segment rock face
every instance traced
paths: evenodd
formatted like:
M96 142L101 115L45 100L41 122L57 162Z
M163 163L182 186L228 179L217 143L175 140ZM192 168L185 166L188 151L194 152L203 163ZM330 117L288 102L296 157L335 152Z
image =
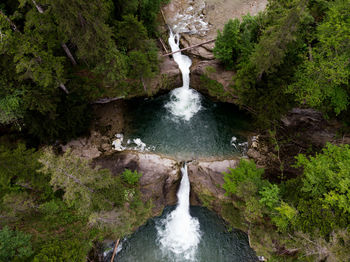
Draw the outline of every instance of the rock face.
M109 169L114 175L120 175L125 169L136 170L142 174L140 182L142 197L144 201L151 200L154 206L153 215L159 215L165 206L170 205L174 205L178 202L176 194L180 184L181 178L181 163L173 159L152 153L144 153L133 151L124 151L101 157L94 159L93 164ZM239 158L234 159L203 161L193 161L188 164L188 173L191 186L191 205L205 205L209 204L215 211L220 212L220 203L228 199L225 195L225 191L221 188L224 182L222 173L227 172L229 168L235 168L239 162Z
M165 206L170 205L175 205L177 202L176 194L180 181L181 176L180 171L180 164L172 159L163 157L159 155L150 153L143 153L132 151L127 151L119 153L118 152L111 155L95 159L94 161L94 165L99 165L104 168L108 168L114 175L118 175L124 171L124 169L136 170L142 174L140 182L142 197L145 202L151 200L154 206L153 211L153 215L159 215Z
M230 199L225 196L225 191L222 187L224 182L223 177L224 177L223 172L228 172L230 168L235 168L239 162L239 158L234 159L221 160L205 161L193 161L188 164L188 172L189 178L191 185L191 205L208 205L212 208L217 212L220 212L222 202Z
M218 29L222 31L225 24L231 19L240 18L246 14L256 15L260 11L264 10L267 4L267 0L178 0L173 0L163 8L166 22L175 32L181 33L180 45L184 48L205 42L216 38ZM230 83L234 73L231 71L225 71L218 65L218 61L215 60L212 51L216 43L212 42L192 49L184 51L184 53L190 56L193 60L191 71L192 72L191 81L191 87L203 92L200 88L200 83L199 78L203 73L206 67L213 66L216 72L211 74L211 78L221 83L226 88Z
M93 109L95 118L90 129L90 135L86 137L83 137L72 140L64 145L60 145L63 152L67 151L69 148L76 155L83 158L90 159L97 158L103 154L115 152L112 147L112 142L115 138L115 134L122 133L124 128L124 124L125 102L121 100L116 101L100 105L94 105Z
M146 82L147 88L147 90L151 90L151 94L157 93L163 91L168 91L174 88L175 87L180 87L182 84L181 73L175 61L168 56L162 57L160 54L159 57L161 57L160 66L160 71L158 75L154 78L150 79Z
M308 109L294 108L285 116L281 120L281 125L276 131L275 137L278 144L279 151L276 151L276 142L271 143L271 136L267 131L261 134L250 138L249 147L247 155L254 160L257 165L265 168L265 174L272 177L281 173L280 165L283 165L283 172L286 177L295 177L302 171L294 167L295 160L295 156L300 153L307 154L318 152L324 147L327 142L335 144L350 144L350 137L347 135L340 137L336 134L341 127L341 124L336 122L330 122L323 118L322 113L313 109Z
M205 74L205 75L221 84L224 90L230 92L229 85L232 84L232 78L234 74L234 71L229 71L225 70L223 66L219 62L218 60L199 60L194 62L194 66L191 75L190 82L190 86L207 95L211 95L205 86L203 87L201 82L200 77ZM232 101L222 101L225 102L234 102ZM234 94L232 94L232 98L234 98Z

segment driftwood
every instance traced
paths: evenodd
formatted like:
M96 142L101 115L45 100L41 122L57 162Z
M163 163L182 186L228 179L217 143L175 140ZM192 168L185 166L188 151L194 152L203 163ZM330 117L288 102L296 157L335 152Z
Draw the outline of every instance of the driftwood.
M95 101L91 102L91 104L104 104L118 100L126 98L124 96L120 96L120 97L109 98L105 98L99 99Z
M117 248L119 244L119 240L121 239L118 239L114 247L112 258L111 258L110 262L113 262L117 249Z
M209 40L205 42L191 46L184 48L181 49L170 53L165 54L162 56L167 56L172 55L176 53L184 51L190 49L198 47L212 42L216 41L216 39L211 39L213 40Z

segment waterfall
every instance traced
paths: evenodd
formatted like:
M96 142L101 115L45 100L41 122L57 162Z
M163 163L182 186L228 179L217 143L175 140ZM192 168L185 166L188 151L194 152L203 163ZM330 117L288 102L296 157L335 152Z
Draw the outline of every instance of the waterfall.
M168 110L174 117L174 120L180 119L188 121L201 109L201 98L199 93L193 89L190 89L189 85L190 81L190 67L192 63L191 59L180 52L176 52L178 53L173 54L173 57L176 63L177 63L182 74L183 86L175 89L171 92L170 101L167 102L165 106ZM170 35L168 41L172 51L173 52L180 50L179 43L180 38L179 34L174 34L170 29Z
M161 221L157 227L158 240L163 251L181 259L185 258L187 260L195 260L196 250L201 238L198 219L191 217L189 210L190 202L189 204L190 186L187 170L187 165L185 164L181 169L182 177L179 189L177 193L178 200L178 204L175 210L168 215L165 219Z

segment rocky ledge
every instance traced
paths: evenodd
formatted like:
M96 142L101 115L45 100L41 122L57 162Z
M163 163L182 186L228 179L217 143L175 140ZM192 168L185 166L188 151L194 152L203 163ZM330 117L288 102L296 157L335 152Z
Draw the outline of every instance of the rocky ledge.
M115 175L120 175L125 169L136 170L142 174L140 181L140 185L143 201L151 200L154 206L153 211L153 215L160 215L165 206L177 204L177 198L176 194L181 180L181 167L183 163L169 157L162 156L157 154L133 151L124 151L122 152L117 152L107 156L102 156L94 159L92 163L108 169ZM211 160L193 161L188 163L188 173L191 186L191 205L205 205L210 197L211 206L215 211L220 211L220 202L227 199L225 192L221 187L224 182L223 177L223 172L227 172L229 168L235 168L239 161L239 157L235 159L219 160Z

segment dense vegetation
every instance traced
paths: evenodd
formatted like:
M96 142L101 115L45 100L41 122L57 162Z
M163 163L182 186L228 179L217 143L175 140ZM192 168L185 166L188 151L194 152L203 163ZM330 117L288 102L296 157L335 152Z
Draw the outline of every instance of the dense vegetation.
M223 187L233 201L225 204L223 215L234 226L243 228L248 231L252 245L272 261L350 261L350 234L348 226L350 222L349 204L350 176L350 149L348 145L336 145L328 144L319 153L309 144L309 151L299 147L302 152L308 151L308 155L298 154L288 164L295 168L293 176L284 174L285 163L282 159L281 144L295 141L291 134L284 134L282 139L279 135L281 130L279 121L292 107L313 108L322 112L325 117L342 123L344 132L349 124L350 81L350 0L322 1L291 0L287 1L271 0L266 10L254 17L247 15L240 20L230 20L218 35L214 51L215 55L227 69L236 71L230 92L222 91L222 86L216 83L207 76L202 78L210 92L220 97L227 97L233 94L236 102L254 114L259 125L267 127L274 131L267 132L270 155L281 166L271 174L257 167L254 162L241 160L239 167L225 174L225 183ZM294 151L283 152L289 154Z
M1 219L0 242L0 261L85 261L88 254L92 247L94 242L106 238L116 239L130 233L146 221L150 214L151 203L142 203L138 182L141 174L127 170L118 176L111 175L110 171L99 167L91 168L89 162L81 159L68 152L57 157L50 147L36 152L25 148L22 143L16 148L10 150L4 147L0 147L0 160L3 166L0 171L0 215ZM12 231L6 226L17 229Z
M350 57L350 44L349 37L350 17L349 19L350 4L348 0L325 1L321 0L314 1L296 0L285 1L271 0L266 11L253 17L249 15L243 17L241 21L237 19L229 21L218 35L214 52L215 56L229 69L237 70L233 80L233 93L237 96L236 103L249 108L257 117L260 123L269 124L274 120L278 120L282 115L295 106L310 107L320 110L329 117L337 117L349 124L349 99L350 91L349 87L350 71L349 61Z
M151 204L142 201L138 182L142 174L129 170L116 175L68 152L64 153L49 145L76 137L86 132L90 123L92 102L103 97L130 97L149 93L144 82L158 74L158 50L154 40L157 35L157 18L160 6L168 0L5 0L0 3L0 234L0 261L85 261L94 244L106 238L116 239L130 233L150 216ZM328 144L321 150L312 148L292 155L293 162L284 164L280 157L279 119L293 107L313 108L321 111L326 118L338 121L346 129L349 124L350 78L350 0L270 0L267 9L256 16L245 15L241 20L230 20L218 35L214 51L215 55L227 69L235 71L231 90L223 90L222 85L205 75L201 79L211 95L224 100L232 100L256 116L258 127L269 128L270 155L279 161L278 171L271 175L251 161L242 160L237 168L225 174L223 187L232 201L224 202L221 215L234 226L247 231L254 248L272 261L350 261L350 146ZM284 172L287 164L297 170L297 175L289 176ZM284 139L289 142L291 134L286 134Z
M24 0L15 1L10 0L0 3L0 69L1 73L0 86L0 123L10 125L27 133L37 140L44 142L73 137L82 133L89 122L89 103L101 97L129 96L145 92L143 84L144 80L155 75L158 69L157 47L152 37L156 35L156 18L161 4L165 0L143 0L121 1L116 0L90 1L74 0L76 1Z
M237 168L225 174L225 181L224 188L228 194L236 197L235 201L226 205L224 213L233 224L238 223L231 213L238 213L249 234L252 241L259 247L259 251L274 261L329 261L348 261L350 257L350 233L348 227L350 220L349 206L350 202L349 194L350 164L350 145L336 146L328 143L324 150L313 157L307 157L301 153L297 157L296 165L304 170L302 175L279 184L271 183L263 177L264 170L256 167L254 161L242 160ZM278 241L279 249L275 248Z
M131 0L127 1L97 0L86 1L80 0L5 0L0 3L0 128L1 135L0 144L0 261L86 261L94 243L106 238L117 239L133 231L150 216L151 203L144 203L141 198L138 182L141 174L127 170L115 177L107 170L92 166L90 162L78 158L69 152L63 154L45 146L57 140L64 141L88 131L91 115L90 103L100 98L109 97L144 95L148 92L143 84L145 80L154 76L158 70L158 50L154 40L157 35L157 17L162 0Z

